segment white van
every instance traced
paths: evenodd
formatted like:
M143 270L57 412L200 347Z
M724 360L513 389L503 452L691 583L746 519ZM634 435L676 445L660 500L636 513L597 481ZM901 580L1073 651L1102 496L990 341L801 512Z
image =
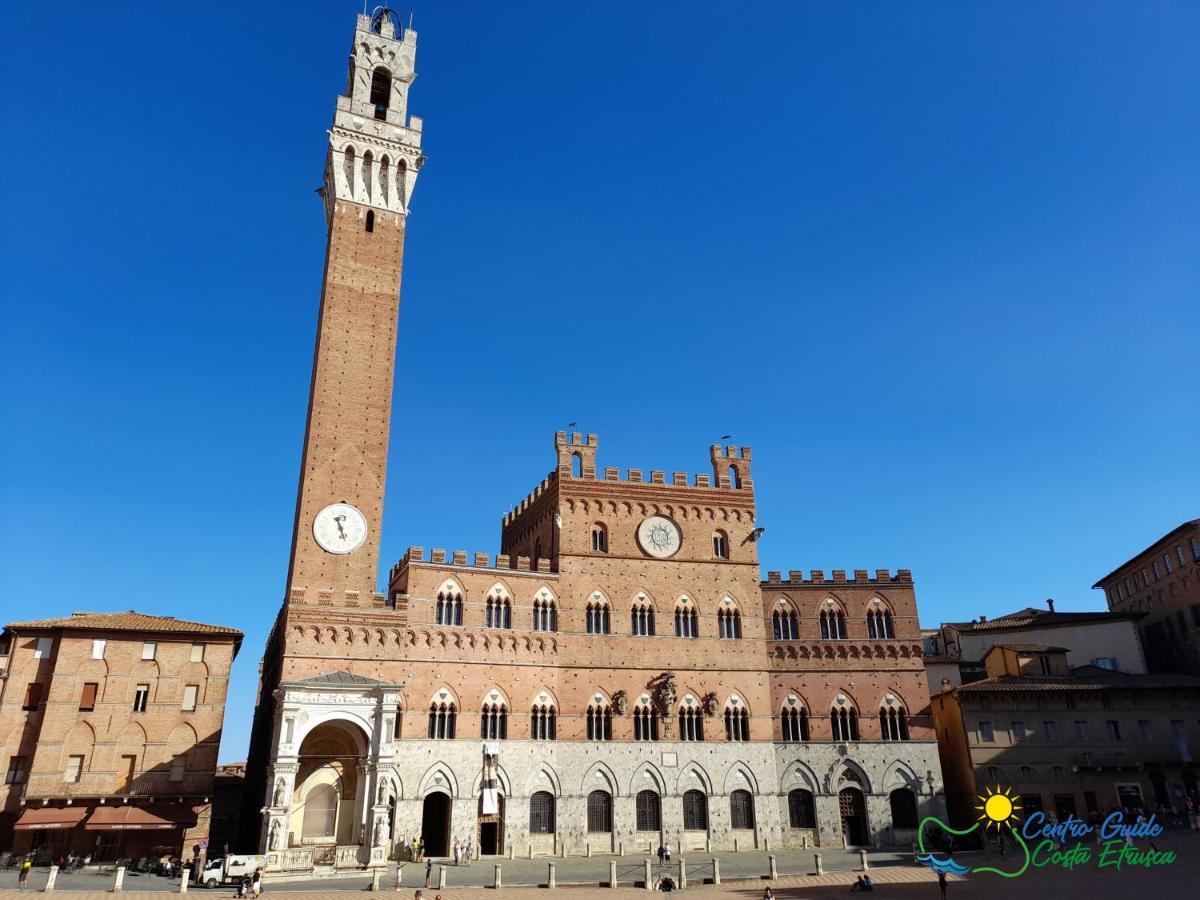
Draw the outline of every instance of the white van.
M231 855L227 857L208 860L201 875L200 883L209 888L214 888L223 883L239 880L244 876L252 876L256 869L265 869L266 859L263 855Z

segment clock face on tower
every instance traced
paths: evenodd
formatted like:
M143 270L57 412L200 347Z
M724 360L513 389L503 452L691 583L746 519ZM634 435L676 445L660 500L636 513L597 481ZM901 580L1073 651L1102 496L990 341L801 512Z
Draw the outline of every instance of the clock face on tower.
M367 522L364 515L355 507L346 503L334 503L321 510L315 518L313 526L314 537L320 546L329 553L338 554L349 554L361 546L367 535Z
M669 558L677 552L681 545L681 533L679 527L670 519L660 516L651 516L643 521L638 527L637 532L638 543L646 553L657 558Z

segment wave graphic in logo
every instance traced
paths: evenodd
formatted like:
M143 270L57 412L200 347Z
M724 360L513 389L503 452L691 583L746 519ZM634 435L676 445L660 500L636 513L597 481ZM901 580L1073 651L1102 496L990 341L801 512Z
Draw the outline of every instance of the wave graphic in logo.
M952 858L940 858L932 853L917 855L917 861L922 865L930 868L937 872L944 872L958 876L967 875L972 869L959 863Z

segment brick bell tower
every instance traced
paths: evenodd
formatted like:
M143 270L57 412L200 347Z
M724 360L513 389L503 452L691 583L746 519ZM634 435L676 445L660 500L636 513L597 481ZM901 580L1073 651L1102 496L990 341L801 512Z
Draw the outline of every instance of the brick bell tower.
M369 607L377 579L405 229L414 182L425 157L420 154L422 119L407 116L408 93L415 76L416 32L403 29L390 9L357 16L345 93L337 98L328 147L323 188L328 235L318 328L286 598L285 603Z

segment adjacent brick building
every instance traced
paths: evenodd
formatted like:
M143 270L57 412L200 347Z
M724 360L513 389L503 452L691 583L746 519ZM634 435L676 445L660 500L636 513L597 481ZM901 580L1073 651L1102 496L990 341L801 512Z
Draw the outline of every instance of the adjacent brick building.
M8 624L0 637L0 757L6 769L0 797L0 849L36 850L41 858L56 858L71 849L103 861L152 853L191 856L191 845L208 834L210 807L230 669L243 635L236 629L132 612L74 614L66 617Z
M415 174L421 163L421 121L406 114L417 37L385 10L357 18L346 94L338 98L329 140L324 189L329 239L292 555L284 601L268 642L247 772L249 809L263 805L265 814L245 843L257 843L275 870L380 865L418 834L435 857L459 839L486 854L647 850L665 841L678 848L907 844L921 812L940 812L940 777L930 720L913 582L908 570L760 573L751 449L712 446L705 474L600 468L596 435L556 434L553 471L502 520L499 554L412 549L391 570L386 592L376 592L402 246Z
M1199 770L1192 755L1200 744L1200 677L1170 674L1127 674L1092 666L1068 668L1066 648L1036 643L996 643L983 655L987 678L940 692L932 701L941 752L951 824L964 828L978 817L978 795L986 789L1009 789L1020 797L1025 816L1035 809L1062 820L1069 814L1082 818L1116 809L1179 810L1189 796L1197 797Z
M1200 519L1185 522L1100 579L1093 587L1104 591L1110 610L1123 613L1134 612L1142 614L1141 631L1142 641L1152 672L1186 672L1200 676Z

